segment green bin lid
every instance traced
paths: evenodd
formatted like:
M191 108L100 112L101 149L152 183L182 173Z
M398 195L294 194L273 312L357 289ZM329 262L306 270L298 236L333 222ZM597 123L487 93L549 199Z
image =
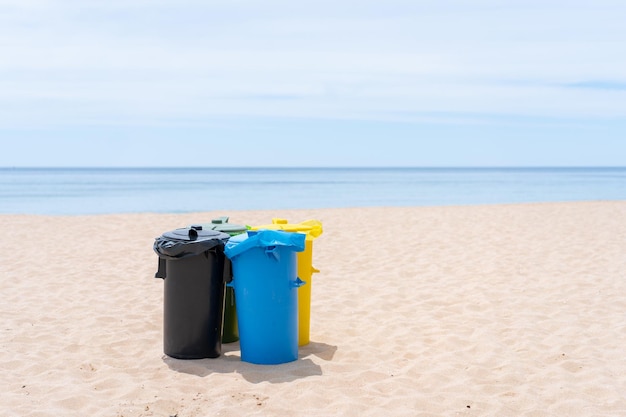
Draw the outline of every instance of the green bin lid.
M249 228L245 225L234 224L228 223L228 217L224 216L212 220L211 223L197 223L189 226L191 227L195 226L199 226L205 230L213 230L221 232L226 233L232 236L240 234L246 232Z

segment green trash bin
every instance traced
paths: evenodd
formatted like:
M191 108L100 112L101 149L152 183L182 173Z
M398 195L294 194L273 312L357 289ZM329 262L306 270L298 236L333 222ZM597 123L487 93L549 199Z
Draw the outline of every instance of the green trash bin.
M234 288L227 286L225 292L225 300L223 322L222 343L231 343L239 340L239 336ZM197 223L192 226L200 226L205 230L215 230L233 236L238 235L247 231L248 227L243 225L228 223L229 217L225 216L211 220L211 223ZM226 276L228 274L227 281L231 280L231 269L230 260L226 259L224 270Z

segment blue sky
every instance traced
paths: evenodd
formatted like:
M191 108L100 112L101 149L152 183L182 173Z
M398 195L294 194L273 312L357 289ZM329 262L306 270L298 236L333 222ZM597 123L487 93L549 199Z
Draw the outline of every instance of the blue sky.
M626 165L626 56L622 51L626 42L625 1L506 1L484 0L293 1L69 0L0 0L0 166L519 166Z

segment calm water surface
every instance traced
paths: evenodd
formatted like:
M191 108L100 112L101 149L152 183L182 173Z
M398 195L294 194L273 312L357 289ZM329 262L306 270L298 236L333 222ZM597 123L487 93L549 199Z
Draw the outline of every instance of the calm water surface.
M344 207L462 205L529 202L610 200L626 200L626 168L179 168L0 168L0 213L61 214L89 214L147 212L189 212L196 211Z

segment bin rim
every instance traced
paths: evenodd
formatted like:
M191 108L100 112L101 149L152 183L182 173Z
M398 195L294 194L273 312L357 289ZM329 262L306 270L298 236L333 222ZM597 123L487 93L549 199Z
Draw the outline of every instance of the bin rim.
M235 224L227 223L218 224L205 222L203 223L198 223L198 222L190 225L189 227L202 227L203 230L212 230L220 232L226 233L232 236L242 233L245 233L248 229L246 225Z
M231 260L249 250L255 248L282 247L290 249L296 252L302 252L305 248L305 235L300 233L292 233L279 230L261 229L257 231L249 231L245 234L236 236L237 239L231 239L225 248L224 253Z
M296 232L306 234L307 239L311 240L320 236L323 232L322 223L318 220L311 219L298 223L288 223L287 219L279 218L272 218L272 224L269 224L257 226L252 226L250 230L259 230L263 229L274 230L281 230L287 232Z
M225 233L229 234L230 236L234 236L245 232L249 230L249 226L243 224L239 224L229 223L229 216L222 216L220 217L214 218L209 222L197 222L190 225L189 227L202 227L202 229L210 230L214 230Z
M164 233L159 237L155 238L153 246L153 250L160 258L169 259L180 259L196 255L217 248L223 248L230 237L228 234L214 230L200 231L190 228L178 228Z

